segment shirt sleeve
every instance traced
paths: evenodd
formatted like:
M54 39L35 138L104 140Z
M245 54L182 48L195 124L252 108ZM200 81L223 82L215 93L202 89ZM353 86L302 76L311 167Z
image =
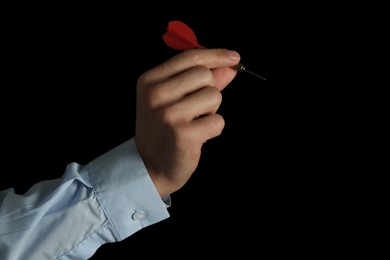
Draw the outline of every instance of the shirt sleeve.
M92 161L85 166L74 163L67 165L65 172L61 178L39 182L33 186L23 195L16 194L13 188L8 189L0 192L0 259L8 260L29 259L89 259L102 244L121 241L143 228L163 220L169 217L168 208L170 204L170 196L161 199L148 174L132 138ZM47 171L39 168L33 171Z

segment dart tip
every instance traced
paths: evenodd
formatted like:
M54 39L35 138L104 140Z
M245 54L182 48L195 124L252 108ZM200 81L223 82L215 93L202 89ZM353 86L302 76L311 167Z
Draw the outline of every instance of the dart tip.
M267 80L265 78L261 76L246 69L245 70L241 70L253 75L254 76L255 76L264 80Z

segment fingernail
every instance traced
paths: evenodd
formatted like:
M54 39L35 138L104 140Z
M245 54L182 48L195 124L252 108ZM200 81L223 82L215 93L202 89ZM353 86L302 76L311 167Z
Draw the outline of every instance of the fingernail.
M229 58L232 60L239 60L240 58L240 56L238 52L234 51L229 51Z

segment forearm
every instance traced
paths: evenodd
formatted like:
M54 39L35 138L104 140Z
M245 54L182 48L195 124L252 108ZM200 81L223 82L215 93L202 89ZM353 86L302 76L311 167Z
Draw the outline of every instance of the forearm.
M15 194L12 188L0 193L0 259L45 259L50 258L67 259L75 256L87 259L104 243L120 241L149 225L153 224L168 217L167 205L162 201L145 168L132 139L88 163L85 167L74 163L68 165L62 178L38 183L23 195Z

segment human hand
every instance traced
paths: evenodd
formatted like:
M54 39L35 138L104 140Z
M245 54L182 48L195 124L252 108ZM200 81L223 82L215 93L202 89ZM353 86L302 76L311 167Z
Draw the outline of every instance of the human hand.
M216 113L222 101L221 91L232 81L237 74L237 70L230 68L240 62L240 54L224 49L190 49L182 52L163 63L142 74L139 78L137 84L136 128L135 137L136 145L151 178L161 197L171 194L181 188L189 179L197 167L200 159L202 145L208 140L220 135L224 127L224 118Z

